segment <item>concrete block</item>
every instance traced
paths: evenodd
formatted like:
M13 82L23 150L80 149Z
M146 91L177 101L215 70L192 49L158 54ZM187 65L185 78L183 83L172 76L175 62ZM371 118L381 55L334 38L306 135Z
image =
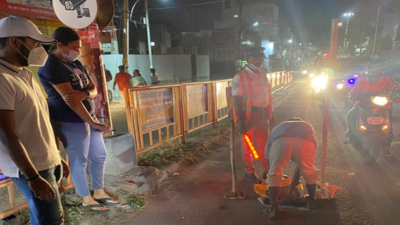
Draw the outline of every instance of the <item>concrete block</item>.
M124 183L121 187L121 190L123 190L129 193L137 193L135 192L139 189L138 188L137 184L133 183L126 182L128 183Z
M168 172L165 170L163 170L160 174L158 181L158 183L161 183L162 182L170 176Z
M120 135L114 136L104 138L105 144L107 151L107 156L105 166L105 174L117 176L122 174L136 167L137 165L137 161L136 150L133 138L130 134L124 134Z
M148 194L150 191L150 185L146 183L145 183L137 189L135 191L136 194L143 195Z
M169 165L165 170L170 174L172 174L178 170L179 166L179 164L175 163L173 163Z

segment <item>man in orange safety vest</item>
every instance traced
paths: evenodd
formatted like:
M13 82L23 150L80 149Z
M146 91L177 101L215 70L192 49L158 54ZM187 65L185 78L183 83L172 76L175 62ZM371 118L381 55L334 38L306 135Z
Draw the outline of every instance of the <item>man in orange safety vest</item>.
M248 65L240 72L235 75L232 82L233 97L234 101L235 119L239 126L240 132L243 136L242 141L242 146L244 153L245 177L248 180L257 183L261 183L261 181L255 173L255 168L252 160L259 158L264 169L263 174L263 179L267 179L268 165L264 151L269 135L269 128L275 126L276 122L272 110L272 93L271 86L267 78L267 71L262 68L266 57L264 53L265 48L259 47L252 47L245 50L246 52ZM252 144L249 147L249 140ZM255 149L255 153L251 152ZM245 140L245 135L247 135Z

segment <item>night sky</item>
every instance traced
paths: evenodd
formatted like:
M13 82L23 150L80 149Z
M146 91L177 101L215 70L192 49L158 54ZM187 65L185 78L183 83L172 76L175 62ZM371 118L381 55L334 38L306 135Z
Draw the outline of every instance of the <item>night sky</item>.
M376 20L377 4L378 0L260 0L264 2L272 2L279 6L280 14L280 19L292 27L297 41L305 43L311 42L320 47L328 47L330 38L331 22L333 18L339 18L343 21L343 13L350 11L355 12L356 16L354 17L351 25L354 27L352 33L356 35L362 27L368 26ZM171 27L178 32L187 31L198 31L202 29L213 29L214 21L221 21L221 3L192 7L178 7L197 3L214 2L218 0L150 0L150 8L154 8L175 7L176 8L150 11L150 16L153 21L161 21L169 23ZM400 12L400 0L379 0L384 6L384 12ZM137 19L143 16L143 12L139 10L144 8L141 2L137 7L137 13L135 13ZM135 1L131 0L131 5ZM244 0L248 2L254 0Z

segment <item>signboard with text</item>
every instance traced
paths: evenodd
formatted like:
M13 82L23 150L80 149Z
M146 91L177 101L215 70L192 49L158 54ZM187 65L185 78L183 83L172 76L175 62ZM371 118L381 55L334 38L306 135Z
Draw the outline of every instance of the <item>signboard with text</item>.
M191 118L205 113L208 112L208 102L207 89L207 85L205 84L202 84L198 85L193 85L187 86L187 99L188 117Z
M217 105L217 109L221 109L227 107L228 105L226 95L226 89L228 86L228 82L219 83L216 83L216 87Z
M29 1L25 0L0 0L0 11L4 11L7 14L18 16L31 17L40 18L53 19L57 19L57 18L51 4L49 2L41 0L33 0Z
M145 131L158 127L172 123L174 123L174 109L172 88L163 88L161 89L140 91L138 94L138 100L139 110L141 121L142 130Z

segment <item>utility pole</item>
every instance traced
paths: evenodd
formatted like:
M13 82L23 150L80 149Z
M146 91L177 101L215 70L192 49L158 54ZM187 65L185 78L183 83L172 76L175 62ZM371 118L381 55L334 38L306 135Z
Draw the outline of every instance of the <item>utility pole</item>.
M148 0L145 0L145 4L146 18L147 37L148 41L149 60L150 64L150 68L153 68L152 50L151 42L150 29L149 13L148 4Z
M381 9L381 5L379 4L377 17L375 29L375 34L374 41L373 45L372 56L375 56L376 52L376 46L378 33L378 29L380 17Z
M128 36L129 28L128 30L129 22L129 0L124 0L123 5L123 16L122 14L123 20L123 61L122 63L125 67L125 69L128 65L128 59L129 49Z
M236 70L239 71L242 69L242 42L243 34L245 30L244 29L242 33L241 30L243 6L243 1L241 0L239 0L239 12L238 17L239 15L238 22L238 26L237 24L238 30L238 53L237 68Z
M348 32L349 24L350 16L347 16L347 20L345 34L344 43L343 47L346 51L347 49L347 40Z

